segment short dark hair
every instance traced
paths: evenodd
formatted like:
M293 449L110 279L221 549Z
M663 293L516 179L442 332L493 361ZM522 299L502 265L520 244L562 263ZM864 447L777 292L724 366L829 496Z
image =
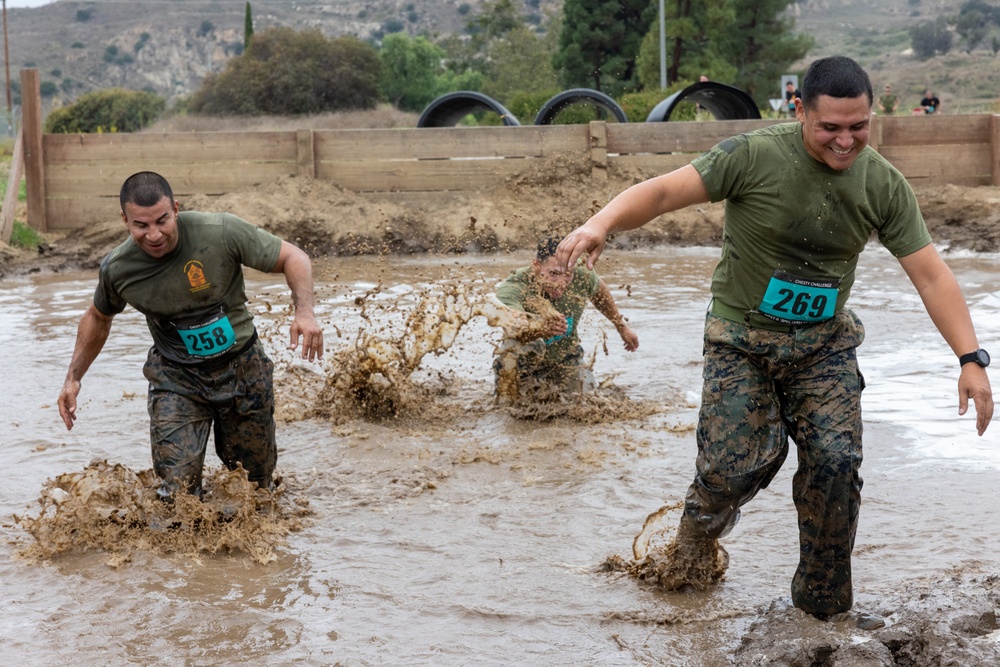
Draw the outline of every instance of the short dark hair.
M854 98L866 94L870 106L873 101L873 89L869 76L857 62L845 56L831 56L814 61L805 74L801 88L801 97L805 107L811 109L815 107L819 97L825 95L836 98Z
M539 242L536 253L536 260L541 263L545 262L546 260L555 255L557 249L561 239L550 237Z
M127 202L142 207L154 206L164 197L168 198L172 206L174 202L174 196L170 185L164 177L154 172L148 171L142 171L128 177L123 184L120 191L120 205L123 212Z

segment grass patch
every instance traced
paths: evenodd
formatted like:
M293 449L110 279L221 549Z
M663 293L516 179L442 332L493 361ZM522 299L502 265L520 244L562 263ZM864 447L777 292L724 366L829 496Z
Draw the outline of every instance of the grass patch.
M14 221L10 241L10 245L31 250L37 249L44 241L42 235L34 229L19 221Z

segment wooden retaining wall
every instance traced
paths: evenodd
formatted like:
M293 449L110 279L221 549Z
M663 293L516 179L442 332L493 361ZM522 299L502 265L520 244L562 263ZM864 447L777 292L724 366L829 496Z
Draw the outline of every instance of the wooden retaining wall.
M119 186L129 174L148 169L162 173L171 183L178 198L196 194L217 195L290 176L331 181L348 189L393 198L402 196L439 197L455 191L476 190L537 165L540 159L564 155L590 160L594 179L605 179L609 168L633 168L663 173L683 165L724 138L782 120L647 123L592 123L588 125L503 127L346 130L307 130L276 132L223 132L152 134L41 134L41 118L28 118L29 113L40 114L40 105L24 104L28 223L39 230L71 229L117 217ZM914 184L1000 185L1000 115L977 115L875 117L870 142ZM22 95L27 97L38 79L22 70Z

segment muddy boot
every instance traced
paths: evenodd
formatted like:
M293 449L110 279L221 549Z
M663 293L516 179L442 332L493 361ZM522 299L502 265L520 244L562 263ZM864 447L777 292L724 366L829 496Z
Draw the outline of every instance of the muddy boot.
M699 591L722 581L729 564L728 552L719 544L718 539L705 536L692 528L689 521L682 518L673 541L665 547L651 551L637 566L642 579L656 583L666 590L678 590L686 586L691 586Z

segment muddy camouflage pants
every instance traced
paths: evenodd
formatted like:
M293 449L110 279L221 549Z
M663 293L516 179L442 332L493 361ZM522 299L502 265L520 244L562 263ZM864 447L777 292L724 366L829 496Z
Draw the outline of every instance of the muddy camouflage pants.
M858 369L855 349L865 337L860 319L846 309L827 322L777 332L752 327L708 314L704 339L704 383L697 435L697 475L687 494L682 521L711 537L725 536L739 518L740 507L771 482L787 455L789 437L797 446L798 468L793 478L793 497L798 516L800 560L791 584L793 605L811 614L824 615L847 611L852 605L851 555L858 521L862 481L859 471L862 460L860 398L864 383Z
M266 355L260 342L256 341L231 359L199 366L184 366L165 360L155 347L151 348L143 372L149 383L148 406L154 472L164 481L164 491L171 494L179 489L193 493L200 493L203 465L210 431L214 426L216 452L228 469L235 469L240 463L247 471L249 480L265 487L270 483L277 456L274 419L273 364Z

